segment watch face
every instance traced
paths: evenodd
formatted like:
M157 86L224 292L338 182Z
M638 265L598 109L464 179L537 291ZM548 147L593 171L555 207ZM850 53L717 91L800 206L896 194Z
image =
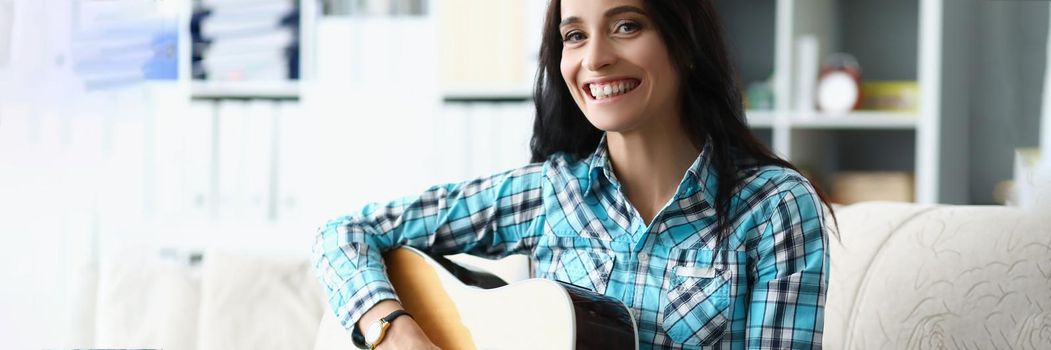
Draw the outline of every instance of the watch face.
M369 344L375 344L375 342L379 340L382 332L382 322L378 321L372 323L368 328L364 334L365 341Z

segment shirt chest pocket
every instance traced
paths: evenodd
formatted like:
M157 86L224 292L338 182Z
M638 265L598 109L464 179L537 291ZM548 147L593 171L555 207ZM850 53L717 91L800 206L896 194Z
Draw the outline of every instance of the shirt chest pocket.
M731 302L731 292L733 272L720 256L713 261L714 251L698 249L673 249L670 253L666 273L667 287L662 291L660 308L663 312L662 327L670 338L676 343L689 346L703 346L712 345L722 339L730 320L729 309Z
M570 283L603 294L608 283L614 264L613 255L609 248L597 240L579 237L548 237L543 244L539 245L537 253L538 260L547 262L546 267L539 270L541 277Z

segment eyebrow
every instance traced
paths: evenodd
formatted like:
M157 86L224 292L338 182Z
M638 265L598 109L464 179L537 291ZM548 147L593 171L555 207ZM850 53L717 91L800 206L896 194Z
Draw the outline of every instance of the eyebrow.
M604 17L609 17L629 12L636 13L646 16L646 12L637 7L633 6L626 5L612 8L608 10L604 13ZM580 17L575 16L571 16L562 20L558 27L560 27L574 23L578 23L582 21Z

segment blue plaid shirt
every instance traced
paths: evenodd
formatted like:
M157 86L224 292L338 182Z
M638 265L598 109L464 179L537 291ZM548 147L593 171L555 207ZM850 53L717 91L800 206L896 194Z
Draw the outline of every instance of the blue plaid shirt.
M610 165L604 137L595 153L580 160L562 154L514 170L461 183L435 186L420 194L381 204L371 203L358 213L334 219L320 228L314 248L314 261L319 279L328 292L329 304L349 330L371 306L385 299L398 299L384 271L381 253L403 244L436 254L466 253L493 258L514 254L529 254L537 277L566 281L624 301L636 318L641 349L657 348L792 349L821 347L829 261L824 207L809 182L797 172L772 165L741 170L745 180L735 189L729 216L732 232L722 249L716 250L716 213L714 207L717 176L710 162L711 146L706 146L684 176L675 195L647 226L622 193Z

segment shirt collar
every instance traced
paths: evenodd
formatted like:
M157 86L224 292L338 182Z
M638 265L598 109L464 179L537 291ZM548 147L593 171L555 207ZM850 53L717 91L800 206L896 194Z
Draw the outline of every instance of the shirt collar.
M619 182L612 170L607 147L606 134L603 133L595 150L590 157L588 175L588 182L584 187L584 193L585 197L595 186L593 186L600 178L600 176L605 176L606 180L616 188L619 189Z
M715 200L715 194L718 188L718 179L717 172L714 168L711 159L714 152L710 136L698 156L687 170L682 183L681 182L675 197L684 198L701 190L705 200L713 204ZM620 185L612 169L607 146L606 134L604 132L596 148L590 157L587 183L583 187L585 197L594 188L597 181L604 177L608 183L619 191Z

